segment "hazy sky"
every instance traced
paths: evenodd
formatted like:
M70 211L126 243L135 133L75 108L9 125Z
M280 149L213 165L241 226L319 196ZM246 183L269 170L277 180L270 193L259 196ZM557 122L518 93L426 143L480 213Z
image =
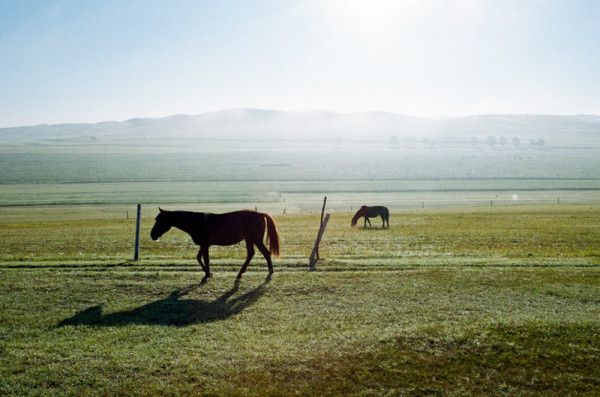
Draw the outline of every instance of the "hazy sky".
M434 117L486 113L507 113L600 114L600 0L592 1L390 1L304 1L64 1L0 0L0 127L29 124L113 120L180 113L196 113L234 107L255 107L289 110L330 109L340 111L384 110L409 115Z

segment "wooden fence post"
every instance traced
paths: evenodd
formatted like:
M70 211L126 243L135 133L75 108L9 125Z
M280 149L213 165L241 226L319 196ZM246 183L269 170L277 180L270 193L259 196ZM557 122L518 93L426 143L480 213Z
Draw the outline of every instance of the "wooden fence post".
M136 225L135 240L134 257L133 261L138 261L139 259L139 243L140 237L141 215L141 204L137 204L137 216Z
M309 270L316 270L317 254L318 249L319 245L324 233L327 224L330 217L330 213L326 214L320 227L315 242L313 249L309 258Z
M320 226L319 230L320 230L323 224L324 217L324 213L326 205L327 198L325 195L324 199L321 213L320 222ZM319 253L318 244L317 246L316 255L316 259L318 259L320 258Z

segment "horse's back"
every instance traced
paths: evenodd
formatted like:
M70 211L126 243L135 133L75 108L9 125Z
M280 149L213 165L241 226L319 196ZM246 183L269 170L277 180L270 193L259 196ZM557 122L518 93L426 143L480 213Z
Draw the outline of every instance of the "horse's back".
M255 211L249 210L240 210L222 214L219 214L222 218L224 222L239 222L241 226L248 227L252 227L256 225L264 225L264 220L265 218L263 214Z
M220 214L210 214L214 227L210 237L211 244L222 245L232 245L246 239L253 240L262 240L265 230L265 220L264 215L255 211L247 210L241 210Z
M389 216L389 211L387 207L383 206L372 206L368 207L368 215L371 217L382 216L386 217Z

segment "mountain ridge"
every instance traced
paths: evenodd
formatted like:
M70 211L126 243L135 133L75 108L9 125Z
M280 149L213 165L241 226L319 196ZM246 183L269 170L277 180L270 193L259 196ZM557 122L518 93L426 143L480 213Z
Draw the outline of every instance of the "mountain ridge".
M472 137L509 136L558 138L562 134L567 134L569 139L580 137L597 137L600 133L600 116L584 114L571 115L531 114L485 114L437 119L409 116L383 111L349 112L338 112L326 110L290 111L253 108L232 108L196 114L177 114L161 117L144 117L132 118L121 121L104 121L92 123L73 123L45 124L0 128L0 142L41 142L51 140L130 139L134 140L160 138L229 139L335 139L343 138L354 139L387 139L393 136L400 138L445 137L464 139Z

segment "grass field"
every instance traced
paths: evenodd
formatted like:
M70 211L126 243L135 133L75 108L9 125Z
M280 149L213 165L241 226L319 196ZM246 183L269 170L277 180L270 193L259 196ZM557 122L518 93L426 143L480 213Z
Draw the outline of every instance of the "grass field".
M400 212L392 215L390 230L379 230L380 220L373 220L374 229L349 228L351 214L333 214L321 250L325 259L323 265L349 269L381 267L392 269L402 268L408 265L453 265L476 264L487 265L520 264L586 265L600 263L600 207L596 206L513 206L486 208L423 210ZM135 226L134 207L97 206L79 207L0 207L0 261L6 264L67 263L122 263L132 258ZM141 236L141 265L194 264L197 248L186 233L174 230L162 237L160 243L153 242L148 235L158 209L153 206L144 208ZM281 237L283 256L278 262L280 266L296 268L305 266L317 233L319 215L275 215ZM236 268L245 258L245 246L241 244L233 247L211 247L211 256L217 266ZM182 206L177 208L200 210L202 206ZM124 216L128 208L130 219ZM258 258L253 264L259 266Z
M211 249L216 276L206 284L198 284L202 275L195 261L196 248L185 234L173 230L156 243L148 238L153 213L143 219L142 261L131 263L134 221L123 216L125 208L115 206L0 208L0 395L88 394L163 395L209 394L246 395L348 395L499 394L556 395L600 393L600 247L600 207L560 205L413 211L392 214L390 230L349 228L349 214L334 214L324 237L317 272L307 272L306 265L319 218L313 215L281 215L276 217L282 240L282 258L275 260L275 276L266 283L266 265L257 255L246 277L238 285L233 281L245 254L242 246Z

